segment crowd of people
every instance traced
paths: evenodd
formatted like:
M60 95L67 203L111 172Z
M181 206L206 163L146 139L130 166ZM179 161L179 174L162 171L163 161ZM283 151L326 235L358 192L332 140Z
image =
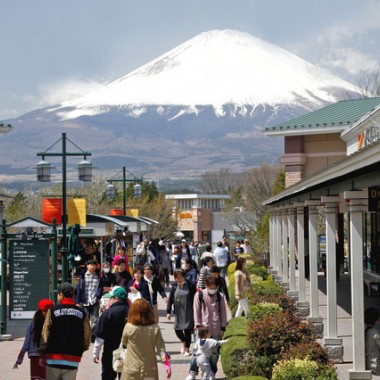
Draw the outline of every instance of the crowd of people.
M167 379L171 377L170 356L166 351L159 325L157 297L161 296L166 304L166 313L168 321L174 316L174 329L179 341L179 353L189 358L189 372L187 380L194 380L200 372L203 379L215 379L220 347L224 342L223 335L227 325L227 306L230 300L226 280L227 266L236 260L235 291L239 306L236 315L247 314L247 293L250 286L248 274L245 270L245 259L239 256L250 248L248 242L237 243L234 249L230 248L227 239L223 237L214 250L207 244L203 253L199 252L195 243L183 240L177 245L169 246L168 242L156 239L152 241L145 240L137 246L133 266L129 265L125 247L120 247L113 260L104 261L99 271L97 261L93 259L86 261L86 269L80 275L76 290L71 283L63 283L57 288L58 304L54 306L51 300L41 300L34 318L27 330L25 342L13 368L18 368L26 351L31 361L31 379L75 380L82 354L93 343L93 360L96 364L101 362L101 380L121 379L128 380L158 379L157 352L166 366ZM114 366L114 352L127 348L121 372ZM174 280L170 285L170 273Z

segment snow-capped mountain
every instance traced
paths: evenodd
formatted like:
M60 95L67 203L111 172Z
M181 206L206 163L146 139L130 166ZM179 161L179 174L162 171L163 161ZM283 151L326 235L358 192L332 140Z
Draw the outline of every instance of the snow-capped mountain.
M166 176L186 177L196 176L205 171L227 166L240 170L257 164L262 161L278 162L282 151L282 140L264 137L262 133L263 129L339 100L359 96L356 87L278 47L245 33L231 30L216 31L202 33L154 60L98 90L78 99L55 106L31 112L11 121L14 130L2 138L1 160L7 172L19 170L35 160L30 158L59 138L62 131L66 132L68 137L93 153L93 161L99 169L118 169L122 166L152 178L159 172L161 177ZM22 152L10 148L12 141L23 146Z
M303 106L308 104L313 108L342 99L346 92L355 92L357 88L279 47L243 32L231 30L215 30L208 32L204 32L154 60L108 85L103 89L63 105L65 107L75 107L74 111L64 114L66 118L73 118L83 115L93 115L107 112L109 107L133 105L132 115L138 116L145 112L144 106L154 105L161 106L185 106L185 110L191 113L197 111L197 106L212 106L217 115L224 116L223 105L233 104L239 114L246 115L248 106L256 107L262 104L274 106L279 104L293 106L300 102ZM158 107L156 112L162 112L162 107Z

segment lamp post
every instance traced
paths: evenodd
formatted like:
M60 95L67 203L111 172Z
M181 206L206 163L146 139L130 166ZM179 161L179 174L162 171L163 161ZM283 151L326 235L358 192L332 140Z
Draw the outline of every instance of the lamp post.
M87 161L86 157L91 156L91 152L84 151L66 137L66 133L62 133L62 137L44 152L37 153L37 156L41 156L42 160L37 165L37 180L43 182L50 182L50 162L45 161L45 157L62 157L62 237L61 252L62 274L62 282L67 281L68 275L68 267L67 256L68 252L67 243L67 180L66 159L70 156L83 156L84 158L78 165L79 181L91 181L92 175L92 166L91 162ZM60 140L62 144L62 148L61 152L49 152L51 148L53 148ZM67 152L67 142L68 141L77 148L81 152Z
M106 190L106 197L109 199L114 199L115 197L115 187L112 182L122 182L123 184L123 215L126 215L126 182L133 182L135 183L134 188L134 198L140 198L141 196L141 187L140 183L142 183L143 179L135 176L131 173L127 171L125 165L122 169L123 174L123 178L121 179L116 179L112 178L106 181L110 184L108 184ZM127 172L134 178L130 179L127 179L126 172ZM119 174L120 172L115 175L115 176Z

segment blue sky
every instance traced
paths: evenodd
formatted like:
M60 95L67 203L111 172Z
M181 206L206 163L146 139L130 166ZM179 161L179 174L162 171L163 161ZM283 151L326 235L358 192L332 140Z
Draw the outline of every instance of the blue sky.
M380 1L376 0L165 0L67 0L63 1L45 0L0 0L0 47L1 51L0 76L0 119L12 118L30 110L59 102L80 95L94 88L100 83L106 83L116 79L154 58L202 32L214 29L235 29L244 31L284 48L321 67L326 68L343 78L355 83L361 69L374 70L380 66Z

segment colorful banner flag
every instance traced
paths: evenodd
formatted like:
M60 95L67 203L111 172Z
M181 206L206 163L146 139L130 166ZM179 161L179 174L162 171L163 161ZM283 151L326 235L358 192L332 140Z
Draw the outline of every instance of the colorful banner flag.
M42 211L42 220L47 223L52 223L54 218L56 221L56 225L60 225L62 221L62 199L60 198L43 198Z
M74 224L78 224L82 226L86 226L86 199L82 198L76 199L72 198L68 198L68 226L72 226Z
M110 211L110 215L113 216L122 216L123 214L123 210L121 209L111 209Z

